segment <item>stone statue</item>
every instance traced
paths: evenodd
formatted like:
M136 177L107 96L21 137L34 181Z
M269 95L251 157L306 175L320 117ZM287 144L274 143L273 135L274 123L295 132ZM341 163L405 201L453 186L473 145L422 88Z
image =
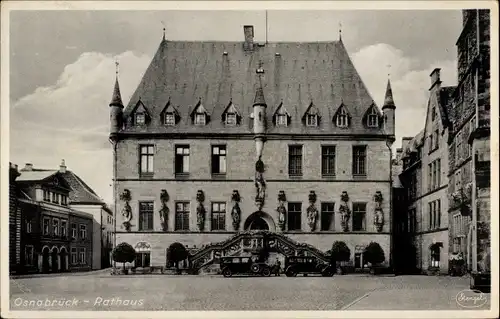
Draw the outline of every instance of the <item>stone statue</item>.
M283 190L280 190L278 194L278 198L279 204L277 208L278 216L278 224L282 232L285 228L286 220L286 214L287 212L285 207L286 197L286 196Z
M341 224L344 232L347 232L349 229L350 209L348 205L349 197L346 191L343 191L341 197L341 201L342 203L339 208L339 212L341 216Z
M124 206L122 210L123 223L122 224L126 231L130 231L131 225L130 221L132 220L132 209L129 203L132 199L130 191L128 189L124 189L124 190L120 195L120 200L124 201Z
M202 190L198 190L197 192L196 199L197 200L199 204L196 210L197 212L197 222L199 230L202 231L204 230L205 220L205 209L203 205L204 200L205 198L204 194Z
M374 214L374 224L378 232L380 232L383 230L384 220L384 216L382 208L382 204L383 198L381 191L377 191L374 196L375 207Z
M307 214L308 224L310 228L311 231L315 231L316 223L318 215L318 211L316 207L314 205L316 201L317 197L317 196L314 191L310 191L309 195L309 199L310 205L307 209Z
M159 212L160 220L163 232L168 230L168 216L169 210L167 206L167 203L169 198L168 194L166 190L162 190L160 195L160 199L162 203L162 207Z
M255 200L256 204L260 211L264 204L266 185L263 175L264 169L264 164L260 156L258 160L256 163L255 184L256 188L256 195Z

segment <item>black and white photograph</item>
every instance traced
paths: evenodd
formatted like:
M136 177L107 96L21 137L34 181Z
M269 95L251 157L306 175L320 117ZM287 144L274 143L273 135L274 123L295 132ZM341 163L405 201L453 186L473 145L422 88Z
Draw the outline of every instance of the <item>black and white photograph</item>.
M384 318L389 317L498 318L498 310L498 20L498 5L495 1L448 2L358 1L194 2L60 1L56 2L2 1L2 83L1 92L2 318L102 318L155 317Z

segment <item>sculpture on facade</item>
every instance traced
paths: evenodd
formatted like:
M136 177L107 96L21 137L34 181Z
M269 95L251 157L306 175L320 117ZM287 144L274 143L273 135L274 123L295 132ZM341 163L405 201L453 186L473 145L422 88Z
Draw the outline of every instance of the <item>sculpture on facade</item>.
M162 205L162 207L159 212L161 225L163 231L167 231L168 229L168 216L169 210L167 206L167 203L169 199L169 195L165 189L163 189L160 194L160 198Z
M202 190L198 190L196 196L196 200L199 204L196 210L197 212L197 224L200 231L204 231L205 221L205 209L203 205L205 198L204 194Z
M348 204L349 198L347 191L343 191L341 195L341 204L339 208L339 212L341 215L341 225L344 232L350 231L349 230L349 221L351 212Z
M279 204L277 208L278 216L278 225L282 231L284 231L286 222L286 207L285 209L286 196L283 190L280 190L278 196L278 200Z
M317 196L314 191L310 191L309 196L309 201L310 205L307 209L307 214L308 224L310 228L311 231L314 231L316 227L316 223L318 215L318 211L316 207L315 208L315 203L317 199Z
M237 190L233 190L233 192L231 198L234 203L233 207L231 211L232 221L233 227L235 231L238 231L239 229L241 217L241 210L239 206L239 203L241 199L239 192Z
M263 175L264 171L264 164L260 156L256 163L255 183L256 191L255 202L259 210L261 210L264 204L265 197L266 185Z
M374 196L375 207L374 216L374 224L378 232L381 232L383 228L384 224L384 216L382 208L383 197L381 192L377 191Z
M119 196L121 201L124 201L124 206L122 210L123 223L122 224L126 231L130 231L131 226L132 214L132 209L129 203L132 199L130 191L128 189L124 189L124 190Z

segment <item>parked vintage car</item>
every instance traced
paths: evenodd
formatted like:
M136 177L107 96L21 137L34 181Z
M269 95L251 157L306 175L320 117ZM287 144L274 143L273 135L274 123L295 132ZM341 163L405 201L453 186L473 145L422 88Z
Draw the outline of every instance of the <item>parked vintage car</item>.
M309 274L320 274L325 277L330 277L334 275L335 271L335 267L332 267L330 264L321 262L315 257L286 256L284 266L286 277L294 277L298 274L303 274L305 277Z
M251 257L231 256L220 257L220 266L222 273L224 277L230 277L234 274L240 274L265 276L267 277L271 275L271 270L270 266L262 262L257 262L253 261Z

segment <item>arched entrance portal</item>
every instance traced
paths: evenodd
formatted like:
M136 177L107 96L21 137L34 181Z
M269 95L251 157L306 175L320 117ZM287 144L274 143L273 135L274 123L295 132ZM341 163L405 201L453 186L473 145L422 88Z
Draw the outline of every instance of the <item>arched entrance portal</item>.
M42 261L41 272L44 273L48 273L50 270L50 251L49 247L45 246L44 246L42 250Z
M257 211L250 215L246 220L244 224L244 229L247 230L264 230L275 231L276 227L273 219L270 215L266 213L261 211Z

